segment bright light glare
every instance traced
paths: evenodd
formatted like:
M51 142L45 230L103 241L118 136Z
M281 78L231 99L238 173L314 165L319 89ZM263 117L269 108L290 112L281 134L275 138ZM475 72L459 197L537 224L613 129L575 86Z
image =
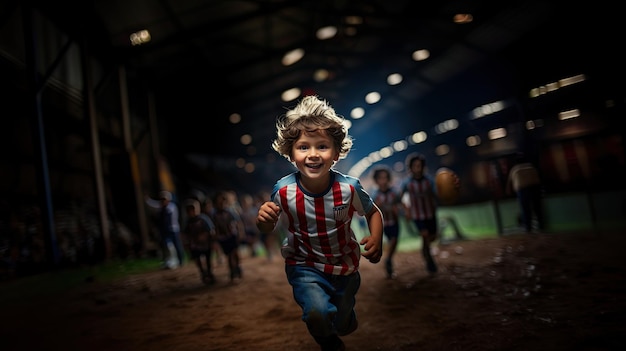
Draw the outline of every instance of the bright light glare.
M330 73L328 70L324 69L319 69L314 72L314 76L313 77L316 82L321 82L325 81L329 78L330 74Z
M458 120L454 119L450 119L440 123L435 126L435 130L438 134L442 134L458 128L459 122L458 124Z
M469 136L466 140L466 145L472 147L480 145L481 141L480 137L477 135L472 135L474 136Z
M237 113L232 113L229 117L229 119L230 123L234 124L238 124L241 120L241 115Z
M362 23L363 22L363 18L360 16L352 15L354 16L348 16L345 18L345 22L348 24L353 25L357 25Z
M401 83L403 79L403 77L401 74L397 73L392 73L394 74L390 74L387 78L387 83L390 85L397 85Z
M249 134L245 134L240 137L240 142L244 145L249 145L252 141L252 136Z
M149 31L147 30L141 30L130 35L130 41L132 46L140 45L151 41L151 35Z
M324 40L332 38L336 35L338 29L334 26L327 26L321 28L317 30L316 35L317 39Z
M294 88L284 91L281 95L281 100L285 102L289 102L294 100L298 98L301 94L301 90L298 88Z
M472 119L481 118L493 114L502 110L507 107L506 103L503 101L498 101L491 103L480 106L476 108L472 111Z
M525 125L527 130L534 130L532 129L543 127L543 123L544 124L542 119L537 119L535 120L530 120L526 121Z
M393 149L397 152L403 151L407 149L408 147L408 142L404 140L400 140L393 143Z
M427 138L427 134L423 131L419 131L421 132L417 132L412 135L411 134L410 140L412 143L417 144L424 142Z
M571 110L560 112L558 116L559 120L564 120L572 118L575 118L580 116L580 111L577 109L573 109Z
M365 111L364 109L360 107L355 107L357 108L352 109L350 115L353 119L359 119L363 117L365 113Z
M365 100L368 104L373 104L379 102L381 98L381 95L377 92L371 92L366 95Z
M498 128L488 131L488 137L490 140L494 140L506 137L507 133L505 128Z
M303 49L295 49L283 55L282 61L281 61L284 66L289 66L297 62L304 56L305 52Z
M379 153L382 158L387 158L393 155L394 151L392 147L388 146L383 148L382 148Z
M430 54L429 50L425 49L421 49L413 52L412 56L413 60L417 61L421 61L425 60L429 58Z

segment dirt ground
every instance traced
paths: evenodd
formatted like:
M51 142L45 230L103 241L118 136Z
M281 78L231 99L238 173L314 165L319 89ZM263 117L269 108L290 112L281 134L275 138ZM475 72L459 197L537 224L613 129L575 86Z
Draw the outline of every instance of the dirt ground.
M455 242L437 245L435 251L441 272L428 278L419 252L400 252L395 259L397 279L386 279L383 264L374 265L363 259L361 263L362 285L357 297L358 330L344 339L347 350L508 350L626 350L626 240L624 234L611 232L577 233L511 234L497 238ZM129 277L110 283L88 282L63 294L41 297L34 301L2 307L1 350L146 350L155 351L194 350L319 350L300 319L300 310L292 298L280 258L253 257L243 254L243 279L230 283L225 264L214 267L218 282L212 286L202 285L194 265L187 265L174 271L158 271Z

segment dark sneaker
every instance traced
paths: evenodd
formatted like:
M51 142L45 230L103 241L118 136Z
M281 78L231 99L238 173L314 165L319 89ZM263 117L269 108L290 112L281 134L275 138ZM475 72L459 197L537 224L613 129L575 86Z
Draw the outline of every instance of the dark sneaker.
M341 339L336 335L334 335L324 340L318 340L318 342L320 346L321 351L345 351L345 345Z

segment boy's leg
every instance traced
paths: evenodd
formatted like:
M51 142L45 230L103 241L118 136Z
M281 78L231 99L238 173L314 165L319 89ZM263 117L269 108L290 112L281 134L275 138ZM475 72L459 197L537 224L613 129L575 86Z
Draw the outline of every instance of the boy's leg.
M289 282L292 286L295 300L301 307L303 311L302 319L307 325L309 332L320 346L322 350L345 350L345 345L338 336L350 334L356 329L358 324L354 310L355 297L360 285L360 276L358 272L349 276L334 276L325 274L311 267L285 266Z
M431 236L428 232L424 235L422 235L423 244L422 247L422 254L424 258L426 266L427 271L431 274L436 273L438 269L436 264L432 256L431 251Z
M437 221L436 217L431 219L425 220L420 221L416 219L415 224L419 231L420 235L422 239L422 255L424 259L426 266L427 271L431 274L435 274L438 269L436 264L432 256L431 251L431 243L436 239L437 233Z
M348 276L335 276L333 284L335 288L335 294L332 296L331 301L337 308L337 313L335 316L334 324L337 331L338 335L342 336L350 334L358 328L358 320L354 309L356 301L355 297L360 286L361 281L359 272L358 271Z
M292 266L286 265L285 269L288 281L292 287L293 295L296 302L302 309L302 320L306 323L309 333L322 348L330 350L339 348L342 343L337 334L333 322L337 313L337 307L331 301L331 297L335 289L330 280L330 275L325 274L314 268L303 266Z

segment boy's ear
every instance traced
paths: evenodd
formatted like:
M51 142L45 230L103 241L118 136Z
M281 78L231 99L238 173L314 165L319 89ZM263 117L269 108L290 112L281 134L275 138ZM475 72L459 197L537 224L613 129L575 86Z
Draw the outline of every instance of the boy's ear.
M338 161L339 159L339 152L336 152L333 159L334 161Z

